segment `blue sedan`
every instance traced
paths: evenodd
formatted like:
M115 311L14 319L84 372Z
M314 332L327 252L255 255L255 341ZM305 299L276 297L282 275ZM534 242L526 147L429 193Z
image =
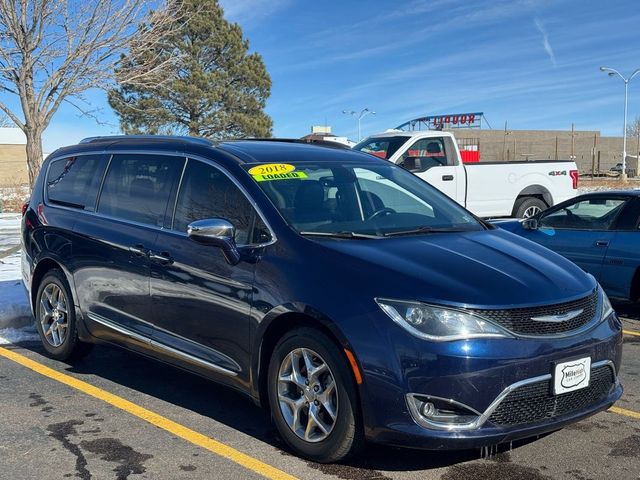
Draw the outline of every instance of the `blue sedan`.
M522 221L511 220L494 222L503 228L542 245L568 258L597 279L609 296L634 301L640 301L640 190L610 191L585 194L559 204L529 219Z

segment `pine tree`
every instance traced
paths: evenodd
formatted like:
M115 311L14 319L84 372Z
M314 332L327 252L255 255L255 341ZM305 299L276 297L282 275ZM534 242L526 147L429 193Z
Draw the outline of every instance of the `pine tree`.
M240 26L224 19L222 9L216 0L184 0L180 7L183 11L177 16L179 25L174 25L164 40L144 51L139 51L124 57L116 74L130 78L138 70L148 75L153 63L162 64L173 57L174 67L170 75L164 74L153 87L122 84L109 92L109 102L119 118L124 133L185 134L215 139L246 137L267 137L271 135L272 121L263 109L270 94L271 80L259 53L248 53L249 43L244 39Z

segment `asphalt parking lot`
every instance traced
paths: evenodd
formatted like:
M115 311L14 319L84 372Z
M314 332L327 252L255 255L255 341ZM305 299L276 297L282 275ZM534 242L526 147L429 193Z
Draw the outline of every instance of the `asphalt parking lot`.
M270 422L268 414L242 395L166 365L114 348L96 347L88 357L72 365L47 359L38 343L25 343L0 347L0 404L2 408L0 428L0 469L2 478L23 479L33 478L130 479L292 478L309 479L322 477L345 479L411 479L480 480L493 478L527 480L558 478L583 480L608 478L640 479L640 307L618 306L618 311L625 319L624 361L621 376L626 392L613 411L604 412L565 429L543 437L500 447L489 454L478 450L446 453L415 451L370 445L361 457L339 465L322 465L302 460L287 453Z

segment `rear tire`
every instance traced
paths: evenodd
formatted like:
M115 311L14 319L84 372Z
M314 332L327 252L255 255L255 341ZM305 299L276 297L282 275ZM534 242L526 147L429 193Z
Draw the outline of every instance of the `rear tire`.
M75 311L75 304L67 281L63 272L55 269L46 273L40 283L35 301L36 326L44 348L49 356L57 360L63 361L81 358L89 353L93 345L82 342L78 339L77 322Z
M539 198L535 197L523 197L516 201L514 209L514 216L517 218L529 218L536 215L541 212L548 208L547 204Z
M280 434L289 447L299 456L321 463L336 462L358 452L364 444L362 423L356 385L353 374L343 354L332 340L320 331L312 328L300 328L290 332L280 339L271 356L268 373L268 396L273 419Z

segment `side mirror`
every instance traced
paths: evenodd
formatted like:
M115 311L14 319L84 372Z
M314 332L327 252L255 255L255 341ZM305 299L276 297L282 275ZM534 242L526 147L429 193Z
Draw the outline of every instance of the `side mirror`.
M526 230L537 230L539 227L539 222L538 218L534 217L530 218L528 218L522 221L522 227Z
M240 260L240 255L235 242L235 227L228 220L217 218L194 221L187 226L187 234L190 239L201 244L215 246L221 248L228 263L235 266Z

